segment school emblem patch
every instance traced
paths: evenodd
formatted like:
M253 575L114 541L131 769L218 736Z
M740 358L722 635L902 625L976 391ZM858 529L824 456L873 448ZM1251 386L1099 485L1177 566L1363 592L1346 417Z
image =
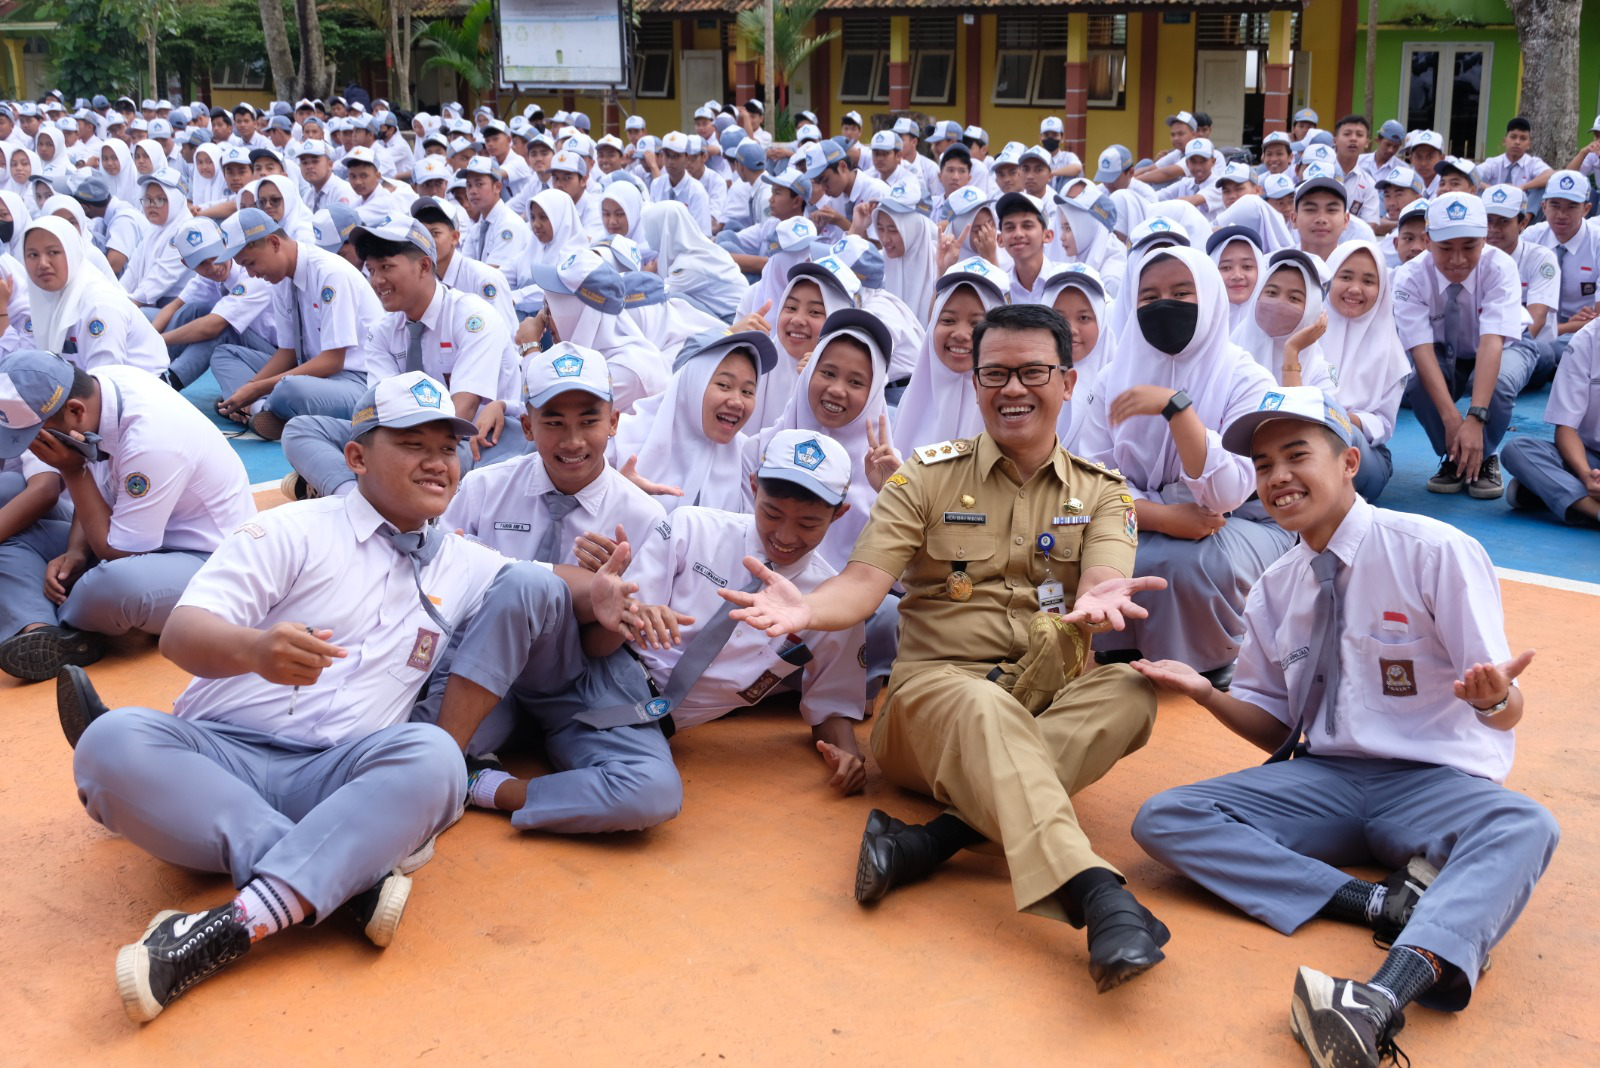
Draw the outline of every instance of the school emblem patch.
M1136 541L1138 529L1137 514L1135 509L1132 507L1125 509L1124 526L1124 533L1131 541Z
M583 367L583 359L571 353L557 358L553 362L553 367L558 377L576 377L580 375Z
M242 296L246 292L245 287L242 283L234 286L232 290L230 291L232 296Z
M104 332L105 326L102 320L98 319L92 319L88 325L89 334L94 337L101 336Z
M440 408L442 400L441 393L428 382L422 381L413 386L410 391L417 403L421 406L436 409Z
M670 704L665 698L657 697L645 703L643 708L647 716L652 719L658 719L670 710Z
M1379 662L1383 692L1387 697L1403 697L1416 696L1418 692L1415 676L1413 660L1389 660L1380 658Z
M1267 392L1258 407L1258 411L1279 410L1285 398L1283 394L1275 392Z
M794 461L797 466L809 471L815 471L826 457L820 445L814 437L798 444L794 448Z
M509 241L512 239L513 235L512 231L508 228L503 230L501 233L501 239L504 241Z
M1468 213L1467 207L1464 203L1457 201L1447 206L1446 210L1446 214L1449 219L1453 221L1457 221L1464 220Z
M198 231L192 230L186 234L186 241L190 247L198 246L203 239L202 233Z
M474 315L466 320L465 327L468 332L480 332L484 326L484 322L481 317Z
M1507 192L1503 189L1496 189L1491 195L1491 200L1496 203L1504 203L1507 199Z
M1570 175L1563 175L1559 182L1560 188L1569 190L1573 188L1575 184L1575 179Z
M498 291L496 286L492 284L485 284L482 288L482 293L485 299L492 300L497 296Z
M1556 267L1552 264L1547 263L1541 266L1540 271L1541 276L1547 280L1555 277L1556 273Z
M1148 229L1152 232L1163 232L1171 230L1171 225L1164 218L1157 218L1150 221Z
M33 321L31 316L25 319L23 326L23 331L31 334L33 331Z
M144 474L135 472L127 476L125 480L125 489L129 496L135 498L141 498L149 492L151 485L149 478Z
M321 291L320 296L321 300L324 304L331 303L335 298L335 290L330 286L325 286Z

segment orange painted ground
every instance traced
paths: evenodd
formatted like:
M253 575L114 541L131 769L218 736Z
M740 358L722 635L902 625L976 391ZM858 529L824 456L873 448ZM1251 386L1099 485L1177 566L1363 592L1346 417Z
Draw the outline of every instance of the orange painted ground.
M1174 931L1167 962L1127 987L1099 997L1086 977L1081 933L1012 911L1002 860L963 853L933 881L894 893L874 911L861 910L850 895L860 826L874 804L911 819L935 814L935 806L873 780L863 798L836 797L798 719L774 709L745 714L681 734L672 744L687 787L684 815L645 834L581 839L518 835L503 817L474 810L440 841L437 859L421 870L396 944L379 952L343 917L272 939L142 1028L125 1019L114 987L113 956L160 908L209 906L229 896L226 880L169 869L90 822L78 804L49 686L0 685L0 746L10 759L0 782L0 1016L9 1035L0 1065L473 1063L679 1065L1237 1065L1305 1063L1285 1024L1297 964L1365 978L1381 957L1360 930L1319 921L1287 940L1157 867L1126 833L1137 804L1157 789L1234 769L1261 758L1186 701L1165 699L1153 742L1079 799L1080 816L1099 847ZM1600 956L1595 889L1600 853L1594 597L1506 583L1512 647L1538 646L1512 783L1552 808L1566 832L1553 864L1466 1013L1451 1017L1416 1009L1401 1040L1416 1064L1600 1064L1595 965ZM108 701L166 706L185 680L145 642L91 669Z

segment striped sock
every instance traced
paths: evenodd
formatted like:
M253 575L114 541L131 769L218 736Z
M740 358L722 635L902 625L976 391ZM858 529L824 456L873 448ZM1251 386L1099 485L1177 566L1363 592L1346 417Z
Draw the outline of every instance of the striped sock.
M233 902L236 912L242 915L242 922L249 930L252 943L305 920L305 912L296 893L285 883L270 876L261 875L254 878L241 890Z

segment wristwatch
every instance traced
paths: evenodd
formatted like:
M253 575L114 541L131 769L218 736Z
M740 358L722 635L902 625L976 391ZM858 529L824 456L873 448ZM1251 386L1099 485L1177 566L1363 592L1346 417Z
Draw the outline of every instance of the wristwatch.
M1481 718L1487 718L1497 714L1507 708L1509 701L1509 689L1507 696L1495 705L1485 709L1480 709L1475 706L1471 706L1476 714Z
M1468 408L1467 412L1467 416L1474 417L1482 424L1486 425L1489 415L1489 411L1486 407L1480 406L1473 406Z
M1191 399L1185 391L1180 390L1175 393L1161 412L1164 419L1170 422L1175 416L1185 410L1189 409L1192 405Z

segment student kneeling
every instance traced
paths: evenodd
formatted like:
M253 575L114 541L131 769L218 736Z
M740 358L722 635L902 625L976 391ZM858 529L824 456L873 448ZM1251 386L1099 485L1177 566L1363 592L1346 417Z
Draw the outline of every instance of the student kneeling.
M1228 450L1253 456L1259 496L1278 524L1301 537L1256 583L1245 612L1246 632L1230 694L1222 694L1183 663L1138 661L1133 666L1163 689L1185 694L1272 757L1262 766L1161 793L1146 803L1133 824L1133 836L1151 855L1286 935L1318 915L1370 927L1390 953L1373 978L1360 983L1301 967L1294 989L1290 1026L1315 1065L1377 1065L1404 1024L1403 1008L1413 1000L1452 1011L1465 1007L1490 950L1509 930L1550 860L1560 832L1539 803L1503 787L1524 702L1513 681L1535 655L1508 656L1496 577L1480 544L1433 519L1371 507L1352 488L1359 461L1346 412L1310 386L1268 393L1260 411L1234 421L1223 438ZM1335 866L1376 862L1404 867L1380 885L1352 878Z

